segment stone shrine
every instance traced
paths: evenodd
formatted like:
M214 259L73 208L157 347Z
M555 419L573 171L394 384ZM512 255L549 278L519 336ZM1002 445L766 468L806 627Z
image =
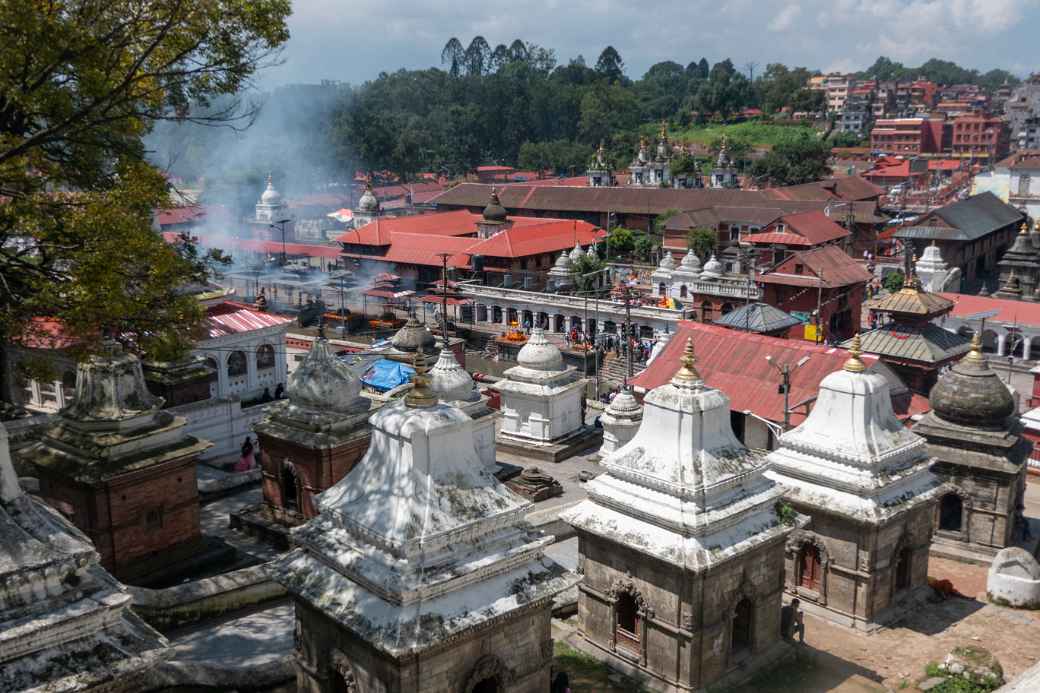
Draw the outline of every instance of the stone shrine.
M843 369L826 376L822 381L815 406L802 424L781 436L779 448L769 454L769 476L784 488L784 498L797 512L811 516L811 528L795 531L787 544L785 588L791 596L800 598L806 611L858 629L871 630L895 620L928 591L927 570L935 501L942 487L930 471L925 441L903 426L892 410L888 381L883 374L868 372L860 356L858 334Z
M675 270L675 262L671 252L667 250L662 250L661 258L658 266L651 275L651 285L656 288L657 295L661 297L667 296L672 282L673 271Z
M643 409L632 393L630 387L624 387L616 394L600 418L603 430L603 443L598 453L600 457L606 457L628 443L636 434L640 427L643 415Z
M940 378L930 395L932 410L912 429L927 440L933 473L947 483L947 491L939 500L936 512L932 554L987 565L1000 549L1012 545L1016 522L1025 492L1027 463L1031 445L1022 435L1022 426L1015 414L1015 404L1009 389L989 366L981 350L981 343L976 333L972 341L972 350Z
M0 424L0 559L0 689L6 692L27 691L126 691L145 690L144 683L153 667L164 659L167 642L130 609L131 596L100 564L89 539L51 508L22 491L11 463L6 429Z
M1038 290L1040 290L1040 252L1034 245L1032 236L1029 232L1029 223L1023 222L1018 235L997 263L999 274L999 289L993 296L1000 298L1034 301L1038 300ZM1009 291L1008 287L1012 285L1012 279L1016 279L1013 290Z
M669 383L651 390L644 399L645 415L636 437L601 462L607 471L587 484L588 499L563 513L562 519L575 527L579 538L579 569L585 576L579 587L579 629L582 637L604 653L610 665L627 672L650 674L658 690L702 690L712 685L734 683L787 653L780 630L785 538L807 518L778 512L781 489L764 475L765 454L744 448L731 431L729 398L705 384L695 368L692 339L687 344L680 369Z
M501 393L502 424L498 436L498 447L531 457L558 461L598 442L600 432L584 424L582 400L586 382L574 367L564 366L561 350L549 341L541 328L535 327L516 357L518 365L505 371L503 379L493 386Z
M373 191L371 183L367 183L363 192L358 201L357 206L353 214L353 222L354 228L360 228L365 225L374 221L381 215L381 206Z
M316 516L315 497L342 479L364 455L368 448L370 435L368 420L372 401L360 395L361 385L359 376L333 354L326 339L320 336L288 379L287 398L268 405L265 418L254 426L262 452L263 495L265 509L276 522L292 526Z
M19 458L39 476L40 495L87 535L100 555L102 565L122 581L134 580L198 557L201 540L196 472L197 456L211 445L186 434L186 419L161 409L162 400L151 395L145 385L140 360L109 339L99 355L92 356L78 366L75 402L60 412L56 423L45 431L37 442L19 451Z
M531 504L515 495L498 482L474 449L472 419L457 407L440 402L428 387L425 360L420 350L415 359L415 385L403 399L389 403L371 416L372 440L368 452L352 472L318 498L318 517L292 531L296 548L280 560L274 572L293 597L297 638L298 690L302 693L345 691L380 691L384 693L543 693L549 689L553 651L550 624L553 596L579 580L543 554L552 539L530 529L523 520Z
M498 412L489 406L489 398L481 393L472 377L458 362L453 352L449 349L443 349L429 374L429 385L442 402L455 406L470 416L473 421L474 444L479 458L494 472L496 465L495 422L498 417Z

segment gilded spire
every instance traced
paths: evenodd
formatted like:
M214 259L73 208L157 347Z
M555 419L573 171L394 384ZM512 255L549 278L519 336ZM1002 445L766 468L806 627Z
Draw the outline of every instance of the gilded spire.
M662 119L659 135L660 135L660 139L665 140L667 137L667 121L664 119Z
M695 366L696 359L692 337L688 337L682 356L680 360L681 367L672 379L673 383L692 383L701 382L702 379Z
M844 370L853 373L861 373L866 370L866 366L860 358L862 353L861 348L861 343L860 334L856 333L852 339L852 343L849 349L850 358L844 363Z
M1024 235L1028 234L1029 230L1029 226L1028 221L1023 221L1023 222L1020 227L1020 235Z
M413 367L415 371L412 388L405 397L407 407L417 408L435 406L438 402L438 397L429 387L429 380L427 376L429 368L421 344L413 356Z
M1034 229L1034 232L1040 233L1040 218L1039 216L1035 222L1033 229Z
M971 349L962 360L967 363L978 366L985 366L986 360L982 353L982 345L979 333L976 331L973 335L970 343Z

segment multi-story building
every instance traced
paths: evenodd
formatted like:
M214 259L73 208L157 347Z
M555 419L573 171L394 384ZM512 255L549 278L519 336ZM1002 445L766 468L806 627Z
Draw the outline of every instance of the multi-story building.
M1007 155L1009 141L1007 124L1002 118L975 113L975 114L959 116L952 121L952 132L951 151L955 156L981 158L996 161Z
M927 80L916 80L909 85L910 96L912 104L931 108L935 106L938 87L934 82Z
M858 136L862 136L869 132L873 116L872 108L874 91L870 86L858 86L850 90L838 124L839 130L844 133L850 133Z
M1034 219L1040 218L1040 150L1020 150L1005 159L997 163L991 171L987 171L976 176L973 181L973 194L990 192L1005 202L1019 209L1024 209L1028 215Z
M824 83L826 97L827 111L833 113L839 113L844 110L846 101L850 90L851 82L848 76L838 73L834 73L826 76Z
M1026 119L1017 130L1011 133L1010 140L1010 147L1016 151L1040 149L1040 116Z
M1019 141L1019 134L1024 128L1029 120L1040 117L1040 74L1034 74L1013 90L1009 98L1005 101L1004 110L1012 135L1012 144L1017 146Z
M929 118L896 118L878 120L871 131L871 148L889 153L914 154L937 153L941 151L943 136L943 121Z

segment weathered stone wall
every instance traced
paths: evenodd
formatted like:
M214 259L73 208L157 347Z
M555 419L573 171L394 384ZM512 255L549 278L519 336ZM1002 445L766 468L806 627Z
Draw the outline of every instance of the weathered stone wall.
M781 538L761 545L705 573L692 574L605 539L579 532L579 551L585 578L579 589L579 628L586 638L603 649L673 684L694 688L709 686L739 664L731 650L733 616L738 602L747 597L752 607L752 645L749 656L766 651L780 640L780 615L784 576L784 546ZM637 602L645 605L642 629L641 653L635 654L616 646L614 600L619 588L638 593Z
M350 670L362 691L370 693L467 693L478 680L473 678L476 670L495 671L495 665L480 666L496 658L502 665L502 693L545 693L549 688L552 656L551 619L551 600L530 605L513 615L494 621L474 631L446 641L414 658L395 660L380 652L305 603L296 601L298 637L298 686L300 693L329 693L334 690L335 676Z
M296 471L301 496L299 511L306 520L317 515L313 496L329 488L345 476L365 454L371 437L367 431L338 447L330 449L312 449L261 433L257 435L263 455L263 494L265 503L277 509L285 509L281 474L285 460L291 461Z
M934 522L938 532L943 538L968 542L982 546L1000 549L1012 543L1016 507L1024 485L1025 466L1021 475L1011 477L1004 475L937 462L933 467L933 471L944 480L956 487L955 493L962 498L962 528L960 532L939 529L939 505L936 506Z

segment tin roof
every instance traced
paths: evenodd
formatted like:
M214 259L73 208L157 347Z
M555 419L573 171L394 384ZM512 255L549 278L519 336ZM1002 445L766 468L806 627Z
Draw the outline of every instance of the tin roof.
M953 302L939 294L922 291L918 286L912 284L880 298L868 301L866 307L875 311L922 317L939 315L949 311L953 306ZM912 282L917 277L912 277Z
M208 309L203 323L208 338L213 339L233 334L238 334L280 325L287 325L294 321L290 318L272 313L258 311L247 305L232 301L225 301Z
M755 302L735 309L714 321L714 324L741 330L759 333L770 333L788 329L801 324L800 320L777 308L764 303Z
M948 331L930 322L916 325L891 324L860 334L861 347L864 352L899 360L912 361L929 364L938 364L967 353L970 349L970 340L962 335ZM841 345L847 348L852 340L848 340Z
M934 239L964 241L972 241L983 237L1009 225L1020 223L1024 217L1022 213L1014 207L1005 203L992 193L987 191L934 210L925 216L921 223L899 229L892 237L908 239ZM928 223L931 218L941 223Z

